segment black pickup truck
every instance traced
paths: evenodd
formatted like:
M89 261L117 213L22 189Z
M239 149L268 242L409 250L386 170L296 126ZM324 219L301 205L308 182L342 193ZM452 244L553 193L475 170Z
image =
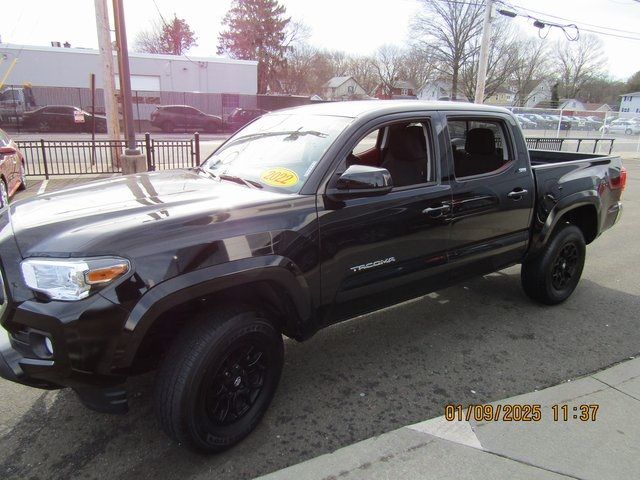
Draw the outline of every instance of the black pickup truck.
M274 395L283 365L283 335L302 341L331 324L443 288L468 277L481 275L521 263L523 289L534 301L555 305L570 296L579 281L585 259L585 247L619 219L626 172L618 157L528 150L515 117L505 109L459 103L406 101L365 101L314 105L278 111L255 120L225 142L199 168L123 176L17 201L0 212L1 305L0 372L4 378L40 389L73 388L88 407L107 412L125 412L128 406L124 381L135 374L157 368L154 401L159 422L170 436L196 450L215 453L237 443L256 426Z

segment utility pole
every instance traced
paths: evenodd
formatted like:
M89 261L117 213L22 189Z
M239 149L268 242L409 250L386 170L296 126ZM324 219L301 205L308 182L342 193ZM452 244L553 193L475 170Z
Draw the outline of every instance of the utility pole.
M107 0L94 0L99 49L102 66L102 75L103 91L107 121L107 128L108 138L114 140L120 140L120 131L118 107L116 97L114 79L113 50L110 31L110 24L108 15ZM115 164L119 166L119 151L115 156Z
M491 20L493 5L493 0L485 0L485 7L481 45L477 79L475 95L475 103L482 104L484 101L484 96L488 61L491 32Z
M122 160L122 166L123 174L135 173L147 170L146 161L145 157L138 148L135 135L133 115L128 49L125 22L124 11L122 0L113 0L114 20L118 57L120 88L124 123L126 139L126 148Z

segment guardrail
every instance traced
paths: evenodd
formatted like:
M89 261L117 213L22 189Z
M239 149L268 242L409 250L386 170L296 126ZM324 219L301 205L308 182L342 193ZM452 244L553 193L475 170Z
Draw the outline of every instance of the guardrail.
M15 142L25 157L26 176L43 176L48 180L50 176L71 175L88 175L117 173L121 172L120 157L127 143L123 140L19 140ZM198 165L200 161L200 153L199 134L195 134L193 138L181 140L154 140L148 132L143 140L139 145L142 154L146 155L148 171L178 168L188 168Z
M590 142L593 142L593 149L589 148L592 153L597 153L599 143L600 144L604 145L606 150L608 141L608 154L611 154L614 144L615 139L609 138L572 138L568 137L562 138L536 137L526 137L527 148L535 150L563 150L564 146L566 151L570 149L566 146L575 142L575 152L580 152L580 149L583 144L590 147Z

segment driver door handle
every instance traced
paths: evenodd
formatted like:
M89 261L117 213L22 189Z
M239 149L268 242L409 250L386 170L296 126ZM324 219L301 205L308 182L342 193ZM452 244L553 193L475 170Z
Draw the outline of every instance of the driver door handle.
M507 197L514 199L518 199L524 195L528 193L528 190L519 188L512 191L507 194Z
M435 217L438 217L450 211L451 210L451 206L446 204L444 204L438 207L429 207L422 210L422 213L425 214Z

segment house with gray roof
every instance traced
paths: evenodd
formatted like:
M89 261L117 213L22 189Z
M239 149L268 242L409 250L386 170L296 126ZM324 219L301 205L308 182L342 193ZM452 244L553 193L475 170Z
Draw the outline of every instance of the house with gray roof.
M337 76L332 78L323 85L323 95L325 100L337 101L357 99L367 97L366 92L362 86L351 76Z

